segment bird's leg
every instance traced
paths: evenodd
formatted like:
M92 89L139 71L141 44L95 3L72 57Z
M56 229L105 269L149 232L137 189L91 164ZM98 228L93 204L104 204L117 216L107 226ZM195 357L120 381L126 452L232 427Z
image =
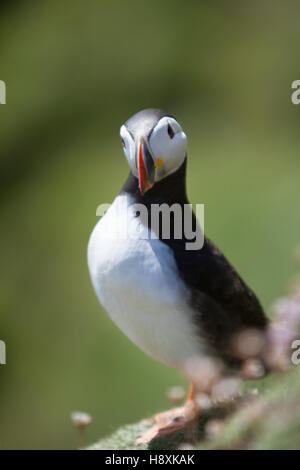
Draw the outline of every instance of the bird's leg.
M184 406L156 414L151 421L157 423L136 440L136 444L146 444L158 438L186 428L194 423L200 411L195 400L196 391L194 382L191 382L191 384L186 402Z
M185 415L188 407L189 409L194 402L195 398L195 385L193 381L192 381L190 385L190 386L187 398L186 403L181 407L174 408L166 411L155 414L152 418L149 419L149 422L161 422L167 420L171 418L175 419Z

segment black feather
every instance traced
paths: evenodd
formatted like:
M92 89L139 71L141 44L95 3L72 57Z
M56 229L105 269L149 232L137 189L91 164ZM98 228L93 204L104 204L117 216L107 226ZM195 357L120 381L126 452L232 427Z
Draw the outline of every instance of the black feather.
M235 357L231 347L231 339L234 334L246 328L264 329L268 322L260 303L252 290L248 287L225 257L211 241L205 237L203 247L198 250L186 250L185 245L188 240L184 237L180 239L175 239L172 229L170 239L163 239L160 232L158 237L172 249L177 265L179 274L190 290L190 303L195 315L194 319L195 327L199 329L199 335L204 336L216 355L232 365L240 361ZM175 172L157 183L142 196L139 190L137 178L130 174L120 193L130 194L137 203L145 204L148 209L148 226L151 227L151 204L160 204L165 203L170 206L176 202L183 207L188 201L186 193L186 158L180 168ZM193 221L196 225L196 219L193 213Z

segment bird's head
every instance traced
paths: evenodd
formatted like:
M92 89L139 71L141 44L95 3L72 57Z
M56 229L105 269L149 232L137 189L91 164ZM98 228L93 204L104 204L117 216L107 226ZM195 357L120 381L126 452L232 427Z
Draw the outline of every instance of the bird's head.
M159 109L146 109L135 114L122 125L120 131L124 152L134 177L138 178L140 191L142 195L152 187L156 183L177 170L186 158L186 136L177 120L171 115Z

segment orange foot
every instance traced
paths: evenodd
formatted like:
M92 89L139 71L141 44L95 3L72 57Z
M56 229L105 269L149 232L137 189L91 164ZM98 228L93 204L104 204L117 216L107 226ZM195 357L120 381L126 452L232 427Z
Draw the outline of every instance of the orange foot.
M186 406L175 408L166 411L155 414L154 416L147 420L148 422L153 423L159 423L171 420L177 420L185 416L186 412Z
M175 432L185 429L192 430L200 411L194 399L194 385L192 384L186 404L183 407L177 408L156 414L149 422L155 422L156 424L136 439L136 445L147 444L163 436L169 435Z

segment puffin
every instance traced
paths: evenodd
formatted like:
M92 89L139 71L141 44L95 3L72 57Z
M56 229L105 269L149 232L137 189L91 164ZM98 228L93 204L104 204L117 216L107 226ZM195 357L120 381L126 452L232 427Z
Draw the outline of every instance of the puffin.
M191 420L191 412L195 419L197 388L191 368L193 358L216 358L230 369L240 368L241 360L232 348L232 338L241 331L249 329L265 331L268 320L258 299L218 248L205 236L188 200L186 189L187 148L187 138L176 118L162 109L149 108L138 112L126 121L120 128L121 143L131 171L118 195L93 229L88 244L88 266L93 287L101 304L110 317L129 339L151 357L186 374L191 382L187 400L183 407L160 413L153 417L154 426L143 435L138 437L137 443L148 443L156 437L173 432L186 426ZM188 219L191 223L193 234L202 234L202 243L191 244L190 230L184 230ZM163 217L167 218L167 231L163 226ZM162 217L154 217L161 207ZM176 212L173 208L182 209Z

